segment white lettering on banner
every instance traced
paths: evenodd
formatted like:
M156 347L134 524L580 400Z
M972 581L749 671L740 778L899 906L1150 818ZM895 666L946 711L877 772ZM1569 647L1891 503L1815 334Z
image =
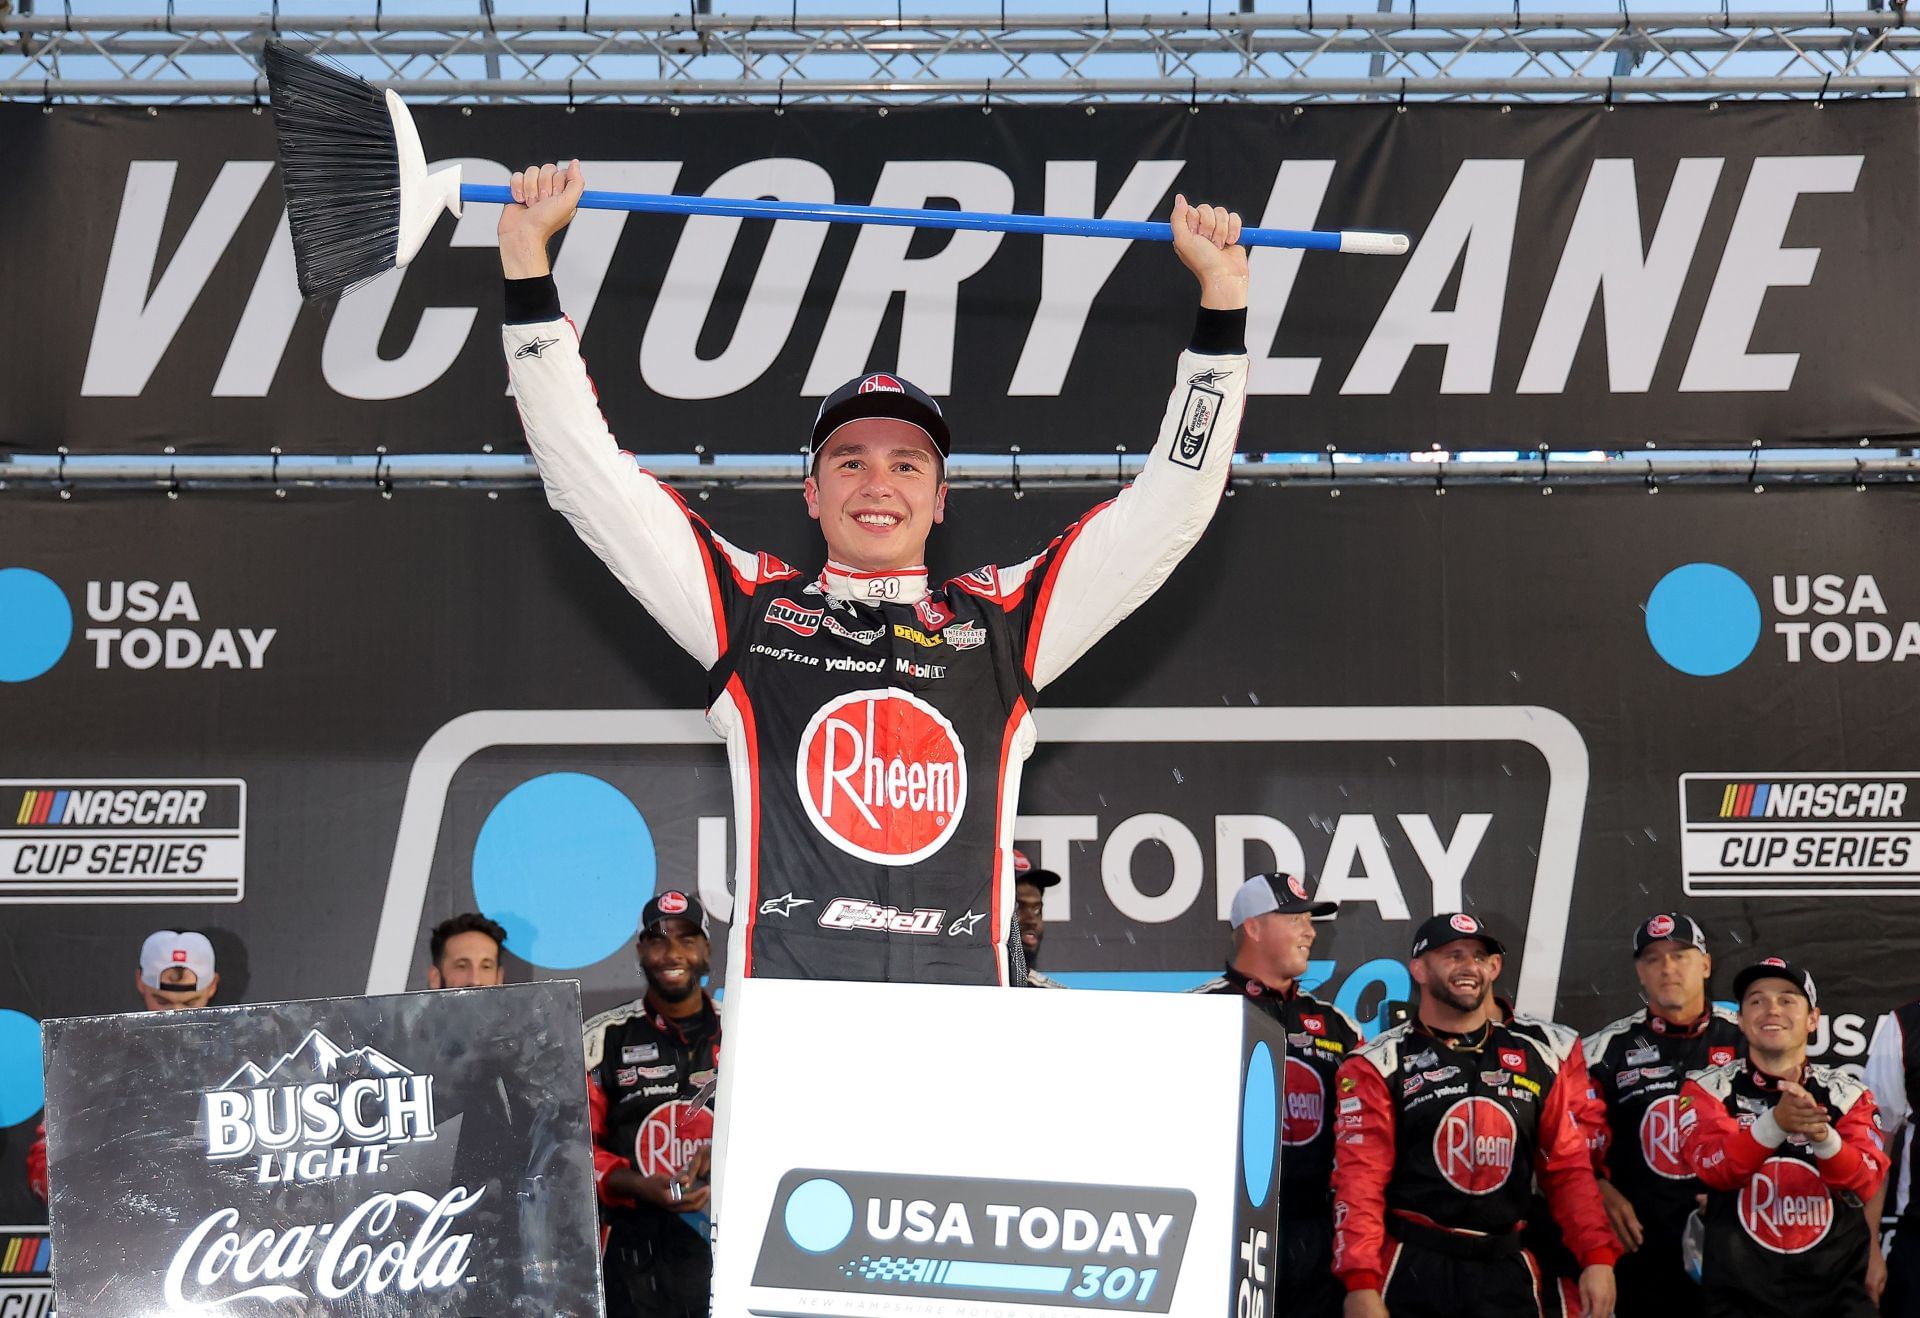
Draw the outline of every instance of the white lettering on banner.
M385 358L380 353L381 341L407 271L395 268L342 295L329 324L322 350L322 373L330 387L346 398L384 400L416 394L441 378L463 350L478 312L474 306L423 308L411 342L398 358ZM449 240L450 247L487 247L497 245L498 204L465 206ZM467 183L506 185L510 172L497 162L468 158L434 161L432 167L458 164Z
M1303 849L1297 836L1289 826L1270 816L1229 814L1215 816L1215 839L1216 917L1223 921L1229 919L1232 899L1247 876L1269 868L1247 860L1246 848L1249 841L1266 845L1272 857L1272 871L1290 874L1305 874L1308 868Z
M899 371L933 396L950 393L959 284L985 266L1000 244L1002 233L955 231L935 255L911 259L906 255L916 230L892 226L862 225L801 391L808 395L825 395L865 367L894 292L905 294L896 362ZM961 209L1004 213L1014 210L1013 182L1002 170L985 162L957 160L892 160L883 167L872 202L877 206L922 208L934 199L953 199Z
M213 397L263 397L269 392L302 307L288 219L283 211L212 391Z
M1316 895L1318 900L1341 902L1371 901L1377 908L1382 919L1405 921L1411 916L1378 825L1371 815L1343 815L1336 823Z
M1724 163L1722 158L1687 158L1679 162L1651 243L1643 247L1634 159L1597 159L1592 166L1517 389L1520 394L1563 393L1597 297L1603 304L1609 387L1614 393L1642 393L1649 390Z
M766 374L787 341L831 226L805 221L775 221L729 340L718 356L703 359L698 353L698 338L712 315L719 286L743 222L738 216L691 216L686 221L641 343L640 367L647 386L664 397L686 399L719 398L747 388ZM750 161L726 171L706 189L707 196L772 198L784 201L833 202L835 195L832 177L814 161L783 157Z
M1123 916L1144 923L1164 923L1176 919L1190 907L1200 892L1204 867L1200 845L1191 832L1173 816L1150 812L1130 817L1112 829L1102 854L1102 878L1109 900ZM1143 892L1134 880L1134 851L1149 841L1161 842L1172 858L1172 877L1163 893L1151 896Z
M1791 388L1799 353L1752 353L1747 351L1768 289L1810 285L1820 249L1781 247L1797 200L1804 193L1852 193L1861 170L1864 155L1761 157L1754 161L1679 388L1681 392L1780 391Z
M1305 253L1303 249L1259 247L1249 253L1249 311L1247 339L1251 360L1248 388L1250 394L1310 394L1322 360L1318 356L1278 357L1269 356ZM1259 222L1263 227L1307 229L1318 227L1319 214L1336 162L1331 160L1290 160L1282 161Z
M282 1300L341 1299L357 1295L378 1296L391 1290L406 1294L443 1290L465 1281L472 1234L450 1234L451 1224L481 1201L485 1190L454 1186L437 1200L416 1190L373 1194L337 1223L262 1229L242 1237L237 1211L223 1208L202 1220L188 1235L167 1266L163 1292L169 1304L182 1311L200 1312L250 1299L275 1304ZM422 1215L409 1238L377 1243L394 1228L403 1206ZM291 1284L312 1272L311 1282L306 1289ZM221 1293L220 1285L228 1281L242 1288ZM327 1242L316 1255L313 1245L322 1238Z
M1100 837L1098 815L1022 815L1017 817L1013 836L1016 844L1023 841L1039 842L1037 859L1031 849L1027 853L1039 868L1058 875L1061 881L1043 891L1043 921L1063 921L1071 918L1071 857L1074 843L1095 841Z
M1041 297L1008 390L1009 396L1056 396L1062 390L1094 300L1132 244L1131 240L1045 235L1042 240ZM1146 220L1161 212L1163 199L1185 162L1179 159L1136 162L1101 218L1131 221ZM1094 216L1098 162L1091 160L1046 162L1045 215L1087 217Z
M170 160L137 160L130 163L81 388L82 397L137 397L142 393L273 168L268 160L227 161L158 280L154 278L159 245L179 164Z
M1461 814L1450 845L1441 843L1430 816L1423 814L1403 814L1396 817L1420 861L1427 871L1432 885L1432 909L1438 912L1464 909L1464 879L1467 868L1492 822L1493 814L1468 812Z
M93 643L95 668L111 668L116 655L123 666L140 671L160 666L170 670L201 668L260 669L278 629L214 628L204 634L188 627L146 628L91 627L84 630L84 637ZM158 582L88 581L86 591L86 609L92 621L201 621L201 616L188 581L170 582L162 601Z
M1435 345L1447 349L1439 387L1442 394L1485 394L1491 389L1525 161L1517 160L1464 160L1439 207L1418 240L1397 285L1340 389L1343 395L1384 395L1393 391L1415 346ZM1452 310L1436 309L1457 265L1460 276Z

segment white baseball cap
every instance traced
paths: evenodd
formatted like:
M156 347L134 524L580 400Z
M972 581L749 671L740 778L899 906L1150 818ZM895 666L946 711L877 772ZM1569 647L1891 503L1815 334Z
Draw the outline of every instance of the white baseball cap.
M150 935L141 947L140 964L141 979L151 988L161 988L161 973L172 967L183 967L195 975L195 988L207 988L215 972L215 953L210 941L202 933L161 930Z

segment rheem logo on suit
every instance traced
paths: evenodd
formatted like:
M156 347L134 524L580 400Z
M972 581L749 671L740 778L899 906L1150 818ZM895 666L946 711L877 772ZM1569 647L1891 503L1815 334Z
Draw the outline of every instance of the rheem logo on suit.
M1679 779L1685 892L1694 896L1920 894L1920 774L1893 772L1777 774L1685 774Z
M239 779L0 779L0 904L107 904L176 902L237 902L244 896L246 783Z

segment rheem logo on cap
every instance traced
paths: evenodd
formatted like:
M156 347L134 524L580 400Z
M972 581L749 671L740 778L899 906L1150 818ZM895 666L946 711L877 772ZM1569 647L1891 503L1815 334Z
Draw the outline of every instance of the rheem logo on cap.
M171 961L175 963L180 963L184 964L188 958L185 949L175 948L171 954Z
M661 894L657 901L658 910L665 915L677 915L685 913L688 908L688 900L684 893L676 891L668 891Z
M1763 958L1758 964L1785 969L1786 963L1783 959L1776 957Z
M880 392L905 393L903 386L893 377L883 374L875 374L862 379L856 391L861 394Z
M1647 929L1649 936L1656 939L1666 938L1672 935L1675 928L1674 922L1670 916L1663 914L1652 917L1648 922Z
M1309 896L1302 878L1297 875L1290 875L1287 879L1287 887L1294 897L1303 901L1308 900Z
M1481 931L1479 923L1474 917L1464 914L1455 914L1450 918L1449 923L1454 930L1466 934L1477 934Z

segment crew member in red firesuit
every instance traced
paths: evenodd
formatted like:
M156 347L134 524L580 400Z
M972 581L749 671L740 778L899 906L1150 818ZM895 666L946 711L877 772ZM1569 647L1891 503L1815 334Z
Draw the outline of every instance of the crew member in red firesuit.
M1420 994L1416 1017L1380 1035L1339 1068L1337 1094L1333 1272L1346 1286L1345 1318L1520 1318L1539 1318L1550 1284L1520 1239L1534 1177L1581 1268L1578 1290L1586 1318L1609 1318L1614 1309L1613 1265L1620 1248L1609 1226L1556 1052L1540 1035L1502 1020L1493 994L1505 949L1475 916L1443 912L1422 923L1413 942L1410 969Z
M1280 1167L1281 1249L1279 1291L1289 1318L1340 1318L1344 1293L1331 1271L1332 1211L1330 1188L1334 1133L1330 1100L1338 1068L1363 1042L1359 1026L1336 1007L1300 989L1317 935L1314 919L1335 915L1337 903L1312 900L1304 876L1273 873L1250 876L1235 893L1229 910L1235 949L1224 975L1192 991L1242 996L1270 1014L1286 1030L1285 1097L1279 1139L1284 1149Z
M1701 1297L1682 1262L1682 1235L1703 1188L1681 1153L1677 1116L1680 1091L1690 1073L1723 1064L1746 1053L1737 1015L1708 1002L1708 984L1713 966L1702 927L1684 913L1653 914L1636 927L1632 940L1635 970L1646 1006L1590 1035L1585 1041L1587 1065L1595 1092L1604 1107L1597 1172L1611 1223L1626 1252L1616 1267L1620 1309L1631 1316L1697 1311Z
M1779 957L1744 968L1732 982L1749 1056L1692 1074L1680 1094L1680 1125L1686 1159L1710 1191L1702 1217L1701 1281L1707 1318L1870 1318L1878 1312L1865 1287L1870 1236L1864 1203L1879 1188L1888 1166L1877 1108L1866 1085L1841 1068L1808 1063L1807 1041L1818 1020L1816 985L1805 970Z
M608 1318L708 1318L712 1263L707 1226L713 1111L721 1033L719 1012L702 986L710 960L708 919L699 899L679 890L659 892L644 908L637 943L638 960L649 984L645 996L587 1020L584 1034L595 1173L605 1230L604 1271Z

